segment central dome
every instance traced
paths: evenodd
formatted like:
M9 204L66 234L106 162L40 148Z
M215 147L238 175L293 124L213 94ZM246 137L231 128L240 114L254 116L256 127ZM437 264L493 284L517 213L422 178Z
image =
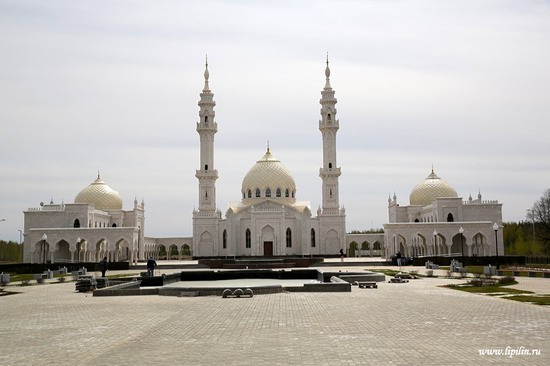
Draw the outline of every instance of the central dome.
M449 198L456 198L458 195L455 189L445 181L437 176L432 169L431 174L423 181L414 187L410 195L410 205L419 205L423 206L430 205L435 199L440 197Z
M118 192L112 189L102 180L101 180L99 173L97 179L88 186L81 190L75 198L74 203L85 203L94 205L94 208L100 210L118 210L122 209L122 201Z
M282 199L288 201L295 201L295 197L296 185L293 177L286 167L278 160L273 156L268 148L266 154L251 168L243 179L241 192L243 196L243 202L248 203L252 203L261 199L269 198Z

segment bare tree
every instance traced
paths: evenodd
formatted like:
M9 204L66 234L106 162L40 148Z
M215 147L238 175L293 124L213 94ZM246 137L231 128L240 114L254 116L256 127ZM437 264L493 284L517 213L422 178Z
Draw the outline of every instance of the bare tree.
M528 210L527 218L535 222L535 231L537 239L541 241L545 254L550 254L550 189L547 189L544 193L533 205L531 210Z

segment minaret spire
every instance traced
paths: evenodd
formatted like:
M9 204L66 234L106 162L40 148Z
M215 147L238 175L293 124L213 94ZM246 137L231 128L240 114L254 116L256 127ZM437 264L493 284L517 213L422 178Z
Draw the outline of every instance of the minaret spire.
M326 64L325 73L326 79L325 90L330 89L331 89L330 80L330 71L329 64L328 51L327 53Z
M205 84L204 85L203 92L208 92L210 91L209 87L208 78L209 80L208 62L208 58L206 54L205 70L204 73Z

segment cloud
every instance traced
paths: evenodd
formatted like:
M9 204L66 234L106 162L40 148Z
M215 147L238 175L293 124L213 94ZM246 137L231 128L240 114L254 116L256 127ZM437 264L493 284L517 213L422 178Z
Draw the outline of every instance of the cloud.
M198 97L203 85L204 56L209 55L210 82L217 104L216 167L219 172L217 204L224 213L227 203L240 199L240 183L247 171L263 154L268 139L274 153L296 177L299 200L309 200L315 211L320 201L321 134L318 129L320 91L324 85L325 53L329 51L332 83L338 99L338 165L342 167L340 203L346 206L348 230L382 226L387 220L387 196L395 191L401 204L407 204L409 191L430 172L431 166L465 198L481 189L484 198L502 201L504 220L522 220L526 210L544 192L550 179L549 104L550 85L549 62L550 7L547 2L331 1L280 2L224 1L155 1L46 2L25 0L0 2L0 41L4 47L0 60L0 112L2 143L0 147L0 219L0 237L15 240L24 223L21 211L42 201L71 202L78 191L90 183L99 168L105 181L122 194L127 209L135 197L146 199L147 236L191 236L191 212L197 204L197 182L194 174L199 162L199 139L194 127L198 119Z

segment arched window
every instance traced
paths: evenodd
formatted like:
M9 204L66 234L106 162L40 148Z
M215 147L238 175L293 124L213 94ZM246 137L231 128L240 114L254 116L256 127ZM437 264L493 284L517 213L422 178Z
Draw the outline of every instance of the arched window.
M248 191L248 198L251 198L252 196L250 188Z
M332 163L330 163L328 165L330 170L331 168L332 170Z
M246 197L246 195L244 191L243 193L243 199L247 198Z
M205 171L208 171L208 166L206 163L205 167Z
M329 196L332 197L332 189L329 189Z
M270 188L267 188L266 190L265 197L271 197L271 192Z
M191 255L190 250L190 248L188 244L184 244L182 248L182 254L185 256L189 256Z
M276 193L276 197L281 197L281 189L279 188L277 188Z
M205 198L208 199L208 191L205 191Z
M114 223L113 222L112 227L117 227L116 223Z
M289 228L287 228L286 233L286 247L288 248L292 247L292 238L291 229Z
M311 247L316 247L315 232L315 231L312 227L311 232Z
M447 222L454 222L454 218L452 214L453 213L449 213L447 216Z
M287 197L288 199L289 195L289 191L287 188L285 191L285 197Z
M415 222L419 222L418 218L417 218L413 221Z
M204 121L207 125L208 121L208 116L205 116L204 119Z
M331 113L327 114L327 120L331 121L329 120L331 120L331 115L329 114Z
M75 219L73 224L73 228L80 228L80 223L79 219Z
M245 237L245 244L246 248L251 248L251 233L250 229L247 228L246 230Z
M228 231L224 230L222 236L222 243L223 249L226 249L227 247L227 232Z
M259 188L257 188L256 191L256 197L261 197L261 193Z
M296 197L295 196L295 191L292 191L292 198Z

